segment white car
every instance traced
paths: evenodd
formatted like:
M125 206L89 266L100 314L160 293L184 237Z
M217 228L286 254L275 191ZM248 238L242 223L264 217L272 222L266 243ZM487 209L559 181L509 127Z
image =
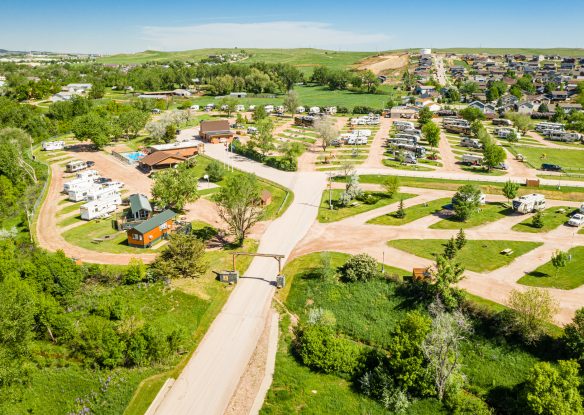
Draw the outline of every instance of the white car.
M569 219L568 224L570 226L580 227L581 226L584 224L584 214L576 213L578 214L575 214Z

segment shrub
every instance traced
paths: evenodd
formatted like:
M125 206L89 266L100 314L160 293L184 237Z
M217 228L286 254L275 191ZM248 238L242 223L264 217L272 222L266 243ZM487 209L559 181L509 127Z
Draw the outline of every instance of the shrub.
M576 311L575 316L572 322L566 326L564 330L563 341L571 357L577 359L581 364L584 363L584 307Z
M125 273L122 276L122 283L129 285L137 283L144 280L146 276L147 268L141 259L132 258L129 263Z
M225 170L222 164L215 160L214 160L208 164L205 170L205 172L208 176L210 181L215 183L220 181L224 178Z
M463 390L460 390L453 394L447 396L445 404L451 411L452 415L489 415L494 414L492 410L483 400L476 396Z
M333 328L329 326L315 325L308 325L299 333L298 348L298 353L303 363L313 369L321 371L325 373L334 373L340 375L354 375L361 364L362 356L361 350L357 344L349 340L335 336Z
M532 225L535 229L536 228L540 229L544 227L543 215L541 211L537 211L539 212L536 212L532 219Z
M341 267L339 269L342 279L348 282L369 281L379 276L378 264L374 258L364 252L363 254L354 255Z

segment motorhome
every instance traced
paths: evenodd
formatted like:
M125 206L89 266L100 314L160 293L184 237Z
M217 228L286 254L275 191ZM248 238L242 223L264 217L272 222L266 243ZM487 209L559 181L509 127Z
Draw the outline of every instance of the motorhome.
M101 185L96 184L92 182L87 185L83 187L79 187L68 191L68 200L75 202L86 200L89 194L101 189Z
M471 130L470 126L468 126L460 124L446 124L445 123L444 128L447 132L459 134L470 134Z
M405 150L413 153L418 158L420 158L425 157L426 153L426 149L424 147L416 145L406 144L397 144L397 148L401 150Z
M541 122L536 125L535 129L536 131L541 133L545 131L545 130L564 131L565 127L563 124L559 123Z
M536 193L522 196L517 199L513 200L512 204L513 210L519 213L529 213L545 209L546 205L545 196L541 194L534 194Z
M512 126L513 124L511 120L505 119L493 119L492 122L493 125L498 126Z
M482 143L477 139L472 138L468 137L463 137L460 142L460 146L463 147L474 148L478 149L482 148Z
M43 141L41 144L43 152L44 151L48 151L63 150L65 147L65 142L63 141Z
M569 143L578 141L582 141L582 134L575 132L571 132L556 130L544 130L541 134L545 136L545 138L551 141L567 142Z
M484 158L482 155L471 154L467 153L468 154L463 154L462 159L462 163L468 165L473 165L475 166L482 165Z
M119 189L113 186L106 186L108 187L94 188L90 189L86 196L86 200L89 202L97 201L110 200L114 201L118 204L121 204L121 197L119 191Z
M80 206L80 213L81 219L86 220L92 220L98 218L103 218L116 211L118 204L113 200L99 200L89 202Z
M401 133L405 134L414 135L420 138L422 135L421 131L417 129L406 129L401 131Z
M77 178L70 181L64 183L63 187L63 191L64 193L68 193L70 191L88 187L94 184L94 179L92 178Z
M413 122L403 121L394 121L393 124L398 131L402 131L408 129L414 129L415 127Z
M270 113L274 112L274 106L272 105L265 105L264 108L265 112L269 114Z
M76 175L77 179L90 179L94 180L100 177L99 172L96 170L91 169L83 171L77 173Z
M94 165L94 163L92 162L81 161L79 160L75 160L66 164L66 172L70 173L80 171L88 168Z
M395 137L388 140L388 144L390 145L397 146L404 144L405 145L410 145L414 146L418 143L412 139L408 138Z
M420 139L420 136L414 134L404 133L400 133L396 134L395 138L403 138L413 140L417 143Z

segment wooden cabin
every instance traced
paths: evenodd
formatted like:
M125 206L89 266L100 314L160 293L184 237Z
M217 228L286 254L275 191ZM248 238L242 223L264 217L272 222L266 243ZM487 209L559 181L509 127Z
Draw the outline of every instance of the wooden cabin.
M174 211L167 209L132 228L127 230L127 235L128 245L139 248L149 248L161 239L165 237L174 230L174 219L177 215Z

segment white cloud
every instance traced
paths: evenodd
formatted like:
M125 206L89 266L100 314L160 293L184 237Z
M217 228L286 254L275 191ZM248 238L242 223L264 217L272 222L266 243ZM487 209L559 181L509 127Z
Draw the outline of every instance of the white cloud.
M275 21L258 23L213 23L174 27L164 26L147 26L142 28L143 39L147 41L150 48L167 51L214 47L271 48L285 48L308 47L349 50L359 50L388 49L388 42L392 37L382 33L362 33L346 29L338 29L327 23L298 21Z

